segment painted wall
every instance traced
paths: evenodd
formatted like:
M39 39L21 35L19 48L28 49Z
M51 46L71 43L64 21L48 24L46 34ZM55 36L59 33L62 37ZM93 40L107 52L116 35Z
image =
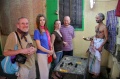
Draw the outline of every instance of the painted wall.
M15 24L16 23L18 18L21 17L27 17L29 19L30 29L30 34L33 35L34 27L36 26L36 22L34 21L36 21L36 17L38 14L42 14L46 15L46 0L11 0L13 1L9 0L0 0L0 25L2 34L7 35L11 32L15 30L16 29Z
M9 0L0 0L0 41L1 39L0 43L2 44L2 51L4 48L4 44L5 46L6 39L9 33L15 30L16 29L15 25L16 23L18 18L23 16L28 18L29 19L29 23L30 29L29 33L33 36L34 31L36 24L36 16L39 14L44 14L46 17L46 0L11 0L13 1Z
M51 34L53 32L54 28L54 21L58 19L58 14L56 13L58 10L58 6L57 8L58 4L58 1L56 0L46 0L46 5L47 5L46 9L47 23L48 28Z
M85 57L87 56L86 51L88 49L89 43L88 41L84 41L82 38L84 35L84 37L88 37L94 35L95 33L95 27L97 24L95 20L96 13L97 15L100 11L101 12L106 15L108 10L109 11L115 9L117 4L118 0L94 0L96 1L94 6L92 10L90 7L89 0L84 0L84 15L83 13L84 19L84 31L77 31L75 32L75 36L76 36L73 41L74 45L74 55L77 56L81 56ZM102 66L107 66L108 59L109 53L105 50L103 50L102 59ZM106 23L106 19L105 17L104 23Z

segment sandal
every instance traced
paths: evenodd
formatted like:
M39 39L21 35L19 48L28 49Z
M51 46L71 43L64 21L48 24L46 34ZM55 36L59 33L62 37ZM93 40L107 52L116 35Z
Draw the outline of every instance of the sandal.
M53 79L57 79L59 78L55 76L51 76L52 78Z
M93 76L91 77L95 79L99 77L97 75L93 75Z

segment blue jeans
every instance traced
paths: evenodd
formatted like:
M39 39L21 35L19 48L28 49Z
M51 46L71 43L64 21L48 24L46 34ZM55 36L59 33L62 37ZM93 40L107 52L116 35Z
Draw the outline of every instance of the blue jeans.
M62 51L58 51L60 52L56 52L56 56L58 57L54 60L54 69L55 67L60 61L62 59L63 53Z

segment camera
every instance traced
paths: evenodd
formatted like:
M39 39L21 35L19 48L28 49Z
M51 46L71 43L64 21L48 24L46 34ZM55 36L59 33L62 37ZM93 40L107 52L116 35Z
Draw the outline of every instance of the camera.
M14 59L14 62L17 62L23 64L26 62L27 58L25 55L21 54L17 54ZM32 43L28 43L26 47L26 48L33 47L34 47Z
M19 63L24 64L26 61L27 57L25 55L21 54L17 54L15 58L15 61Z

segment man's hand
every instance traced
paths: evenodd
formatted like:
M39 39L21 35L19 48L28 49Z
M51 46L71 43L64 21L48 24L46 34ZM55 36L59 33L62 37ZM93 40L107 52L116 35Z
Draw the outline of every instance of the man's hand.
M55 52L52 50L51 50L47 53L51 55Z
M102 52L102 47L100 46L97 50L100 52Z
M19 53L26 54L30 55L34 53L35 53L36 49L37 48L31 47L30 48L22 49L23 50Z
M67 46L69 44L67 42L63 42L64 46Z

